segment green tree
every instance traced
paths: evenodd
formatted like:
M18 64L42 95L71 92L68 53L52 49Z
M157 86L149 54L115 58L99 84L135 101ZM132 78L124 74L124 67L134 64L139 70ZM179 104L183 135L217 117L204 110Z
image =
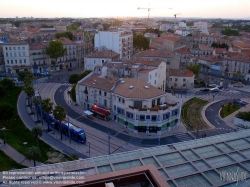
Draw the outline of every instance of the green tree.
M76 101L76 91L75 93L76 84L74 84L71 89L70 94L71 99L74 101Z
M55 36L57 36L55 37L59 39L61 37L65 37L71 40L73 40L73 33L69 31L66 32L58 33L57 32Z
M144 50L149 49L149 45L150 41L149 38L142 36L144 35L138 34L140 35L134 35L133 38L133 44L134 52L140 51L142 49Z
M31 131L34 136L35 136L36 140L36 145L38 148L38 138L42 136L43 132L41 128L42 127L37 126L31 129L33 130Z
M53 58L55 63L56 63L58 58L64 56L66 53L67 49L63 47L63 46L62 42L58 41L52 41L50 42L48 47L46 47L46 53L52 60Z
M0 115L1 113L0 117L0 121L1 120L5 121L5 125L7 125L8 120L9 120L14 116L15 108L11 105L8 103L1 103L0 106Z
M80 80L86 76L93 71L90 70L88 70L84 71L84 72L80 74L79 79Z
M49 121L48 116L50 112L51 112L53 108L53 104L50 99L51 98L45 98L47 99L43 99L41 103L41 107L43 111L44 110L47 114L47 121ZM48 133L50 129L49 126L49 122L47 122L48 126Z
M200 65L198 64L193 63L189 63L186 65L186 69L190 70L191 71L195 74L196 77L198 77L200 72Z
M232 30L231 28L227 27L225 28L223 28L225 29L221 31L222 34L228 36L238 36L239 35L239 31L237 30Z
M92 27L97 28L98 25L102 23L99 22L95 22L92 26Z
M12 89L15 85L15 84L12 79L4 78L4 79L0 81L0 84L7 90L8 90Z
M110 25L110 23L104 23L102 24L103 26L103 30L106 31L109 29Z
M72 161L80 159L78 158L80 157L76 154L73 154L69 156L68 160Z
M232 102L230 102L227 104L227 108L228 112L229 112L232 105Z
M61 123L66 117L67 112L63 107L58 105L58 107L57 105L53 111L53 114L54 118L60 122L60 127L61 139L62 141L62 127Z
M77 30L78 27L82 25L82 23L80 22L75 22L73 23L67 27L68 31L75 30Z
M3 85L0 84L0 97L4 97L6 94L6 90Z
M79 74L71 74L69 78L69 83L72 84L76 84L78 82L79 78Z
M27 148L25 155L28 160L33 160L34 164L34 167L36 167L36 165L35 161L41 157L41 152L39 148L34 146L33 146L29 148Z
M24 81L25 77L25 72L24 71L20 71L19 73L18 71L18 80L20 81Z
M24 85L27 86L31 86L32 82L34 78L34 75L29 71L27 72L25 72Z
M28 85L23 88L23 89L27 95L28 99L28 105L30 106L30 110L32 106L32 100L30 104L30 100L34 94L35 93L34 88L30 85Z

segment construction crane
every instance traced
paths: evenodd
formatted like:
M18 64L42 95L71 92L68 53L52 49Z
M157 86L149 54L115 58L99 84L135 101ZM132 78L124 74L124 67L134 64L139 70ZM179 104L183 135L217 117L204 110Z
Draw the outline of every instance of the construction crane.
M150 13L151 9L165 9L163 8L152 8L148 7L146 8L138 7L138 10L143 9L147 9L148 11L148 19L147 20L148 28L150 28L150 18L149 20L150 16ZM166 8L169 9L173 9L171 8Z
M174 15L175 19L177 15L182 15L179 13L175 14Z

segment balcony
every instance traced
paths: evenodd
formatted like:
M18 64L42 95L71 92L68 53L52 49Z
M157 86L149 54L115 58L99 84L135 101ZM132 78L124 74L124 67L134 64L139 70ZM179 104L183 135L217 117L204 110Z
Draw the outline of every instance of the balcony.
M157 112L159 111L163 111L169 109L169 107L173 107L177 105L177 103L170 104L166 103L165 104L159 105L157 105L151 108L137 108L129 105L129 108L134 110L143 111L148 111L148 110Z

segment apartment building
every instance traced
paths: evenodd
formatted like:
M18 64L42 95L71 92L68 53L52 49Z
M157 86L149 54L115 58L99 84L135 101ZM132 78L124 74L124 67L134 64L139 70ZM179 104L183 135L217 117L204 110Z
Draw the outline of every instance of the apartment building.
M20 71L32 71L32 67L30 59L29 44L23 41L20 41L16 42L4 43L3 48L5 67L6 73L10 75L18 75L16 74Z
M168 51L173 51L177 49L182 48L186 46L186 43L184 39L182 38L171 36L168 37L163 40L163 49L170 50Z
M103 66L105 62L112 62L116 61L117 62L120 58L120 54L113 51L107 50L108 51L102 50L104 51L99 51L89 54L88 55L84 57L84 69L87 70L94 70L96 66Z
M192 89L194 86L194 80L195 76L193 72L188 70L182 69L170 69L169 78L167 79L167 83L168 87L178 89Z
M91 53L93 50L93 44L90 42L84 42L82 43L76 43L76 54L77 66L80 67L84 67L84 57Z
M147 134L154 134L161 135L162 131L168 130L176 126L177 126L179 120L181 104L179 103L172 103L168 98L169 94L162 91L149 84L138 78L123 78L118 82L112 90L112 104L111 113L112 119L121 124L125 127L133 131L134 133L143 132Z
M39 73L44 73L48 72L50 66L49 62L48 57L46 54L46 46L39 42L37 43L33 43L29 45L30 49L30 62L33 69L33 72L36 73L41 74Z
M107 48L105 49L111 50L115 52L120 54L120 59L130 59L133 52L133 36L132 32L122 31L111 32L109 31L99 31L96 35L95 33L94 45L95 49L100 50Z

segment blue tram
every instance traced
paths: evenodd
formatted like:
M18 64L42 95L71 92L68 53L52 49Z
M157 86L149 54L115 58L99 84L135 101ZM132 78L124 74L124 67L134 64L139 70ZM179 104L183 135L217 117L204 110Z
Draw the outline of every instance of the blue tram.
M67 124L61 123L61 129L60 126L60 122L54 118L52 114L48 114L44 111L42 111L42 115L44 120L52 127L56 130L60 132L62 131L63 134L69 137L79 143L86 143L86 135L84 130L78 127L77 127L70 123L65 123ZM41 113L41 109L40 105L37 106L38 112L40 115Z

